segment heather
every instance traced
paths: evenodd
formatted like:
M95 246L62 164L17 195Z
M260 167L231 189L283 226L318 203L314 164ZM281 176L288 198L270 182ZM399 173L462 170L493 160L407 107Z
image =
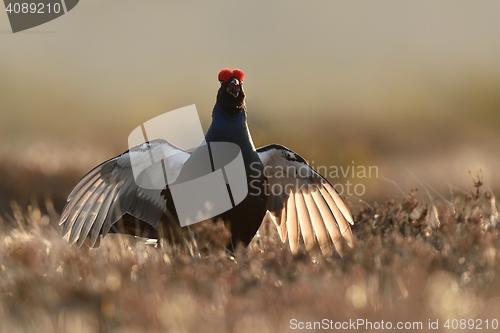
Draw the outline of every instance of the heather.
M13 202L9 211L3 212L0 233L0 329L6 332L202 332L288 332L300 325L324 324L327 330L341 324L362 319L373 326L359 326L360 331L373 329L383 320L385 324L422 325L422 330L428 330L429 321L439 321L439 331L443 331L447 319L460 327L460 319L472 319L462 325L492 325L500 312L499 259L498 250L500 243L498 217L494 194L476 177L469 192L455 194L452 198L422 199L418 189L398 198L387 198L382 204L362 202L355 213L354 233L356 237L356 245L342 257L334 253L323 255L318 249L307 253L302 245L297 255L292 256L287 243L282 244L273 226L265 223L248 248L240 248L233 254L216 245L208 249L193 239L185 239L186 246L146 245L142 239L127 236L111 235L103 240L97 249L71 247L61 236L58 222L59 214L50 201L21 206ZM217 237L225 237L217 223L207 233Z

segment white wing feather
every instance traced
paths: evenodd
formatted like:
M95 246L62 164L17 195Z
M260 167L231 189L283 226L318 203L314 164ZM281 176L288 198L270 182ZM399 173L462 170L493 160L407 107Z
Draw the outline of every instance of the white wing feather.
M311 249L317 242L325 253L330 250L332 242L340 254L344 253L342 237L349 246L353 247L353 237L350 225L354 223L351 213L345 202L330 183L310 167L304 159L292 151L282 146L275 144L256 149L265 167L265 172L268 179L269 193L268 205L270 214L278 229L279 234L283 242L288 238L292 253L297 253L301 233L307 249Z
M166 199L160 194L164 187L166 175L169 184L176 180L185 161L189 158L190 154L162 140L155 140L137 147L103 163L92 170L80 180L68 197L67 204L62 213L60 223L63 227L63 237L69 233L69 243L77 242L80 247L90 234L90 245L94 246L100 234L106 235L114 224L126 213L146 222L156 229L158 220L166 210ZM137 185L132 169L131 158L135 166L142 167L141 179L146 179L153 188L144 188ZM160 162L151 165L151 160Z

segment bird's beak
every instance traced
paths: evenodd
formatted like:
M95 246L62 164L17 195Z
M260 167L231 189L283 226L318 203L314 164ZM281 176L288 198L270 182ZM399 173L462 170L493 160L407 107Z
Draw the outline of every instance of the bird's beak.
M240 82L238 79L234 78L232 78L227 88L227 92L234 96L235 98L238 97L238 96L241 91L241 87Z

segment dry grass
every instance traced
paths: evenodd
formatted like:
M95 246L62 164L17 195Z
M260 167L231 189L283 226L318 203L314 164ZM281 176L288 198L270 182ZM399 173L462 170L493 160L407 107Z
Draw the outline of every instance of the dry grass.
M493 196L478 180L470 194L456 196L452 201L418 202L414 191L402 200L389 199L381 206L365 206L356 216L354 231L357 238L356 246L342 258L334 254L328 257L302 251L296 256L292 256L286 245L281 244L273 228L265 224L248 249L240 248L233 257L220 248L214 248L207 254L198 252L196 244L183 249L170 247L154 248L132 238L113 235L106 238L98 249L76 248L62 240L57 225L58 216L48 201L44 214L36 205L23 208L13 204L11 213L3 214L0 231L0 332L292 332L290 321L310 322L326 319L338 322L361 319L376 322L422 322L423 331L427 330L429 321L439 320L439 329L443 332L446 319L500 319L500 225Z

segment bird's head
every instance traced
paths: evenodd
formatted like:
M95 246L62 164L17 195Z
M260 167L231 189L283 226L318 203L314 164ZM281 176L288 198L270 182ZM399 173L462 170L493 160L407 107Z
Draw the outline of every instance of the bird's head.
M232 70L228 68L225 68L220 71L218 75L218 79L221 84L221 86L217 94L217 103L226 109L233 111L237 111L239 109L244 109L245 103L245 94L243 88L243 82L245 74L242 70L238 69Z

